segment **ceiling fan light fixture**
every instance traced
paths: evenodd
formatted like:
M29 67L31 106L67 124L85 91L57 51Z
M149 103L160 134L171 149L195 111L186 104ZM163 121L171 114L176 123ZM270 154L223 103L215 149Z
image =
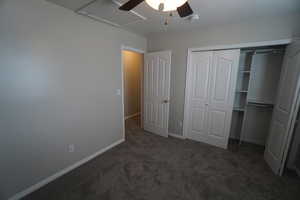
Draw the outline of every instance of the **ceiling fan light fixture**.
M145 0L147 4L151 7L156 10L160 10L161 8L161 6L159 5L164 4L163 9L162 11L166 12L170 11L174 11L179 7L183 5L183 4L187 2L187 0Z

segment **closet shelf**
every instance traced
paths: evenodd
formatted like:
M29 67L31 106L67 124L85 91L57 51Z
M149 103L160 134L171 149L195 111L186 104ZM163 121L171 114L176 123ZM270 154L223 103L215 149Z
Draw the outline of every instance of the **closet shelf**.
M240 69L247 69L245 70L239 70L242 71L250 71L251 66L243 65L244 66L239 66Z
M269 104L254 102L248 102L247 105L249 106L253 106L263 108L272 108L275 106L273 104Z
M233 111L242 112L246 111L245 110L245 108L241 107L235 107L234 106Z
M239 93L247 93L249 91L245 90L240 90L235 92Z
M250 74L251 71L249 70L243 70L239 72L245 74Z

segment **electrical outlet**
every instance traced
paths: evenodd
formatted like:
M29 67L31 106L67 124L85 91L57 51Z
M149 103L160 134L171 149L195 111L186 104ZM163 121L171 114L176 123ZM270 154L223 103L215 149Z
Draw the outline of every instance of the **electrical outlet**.
M70 144L68 147L68 149L69 153L73 153L75 150L75 145L74 144Z

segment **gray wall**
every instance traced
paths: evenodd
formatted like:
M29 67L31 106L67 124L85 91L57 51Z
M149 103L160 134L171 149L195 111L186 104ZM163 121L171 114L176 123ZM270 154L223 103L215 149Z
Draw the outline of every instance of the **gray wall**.
M0 125L1 129L0 150L0 199L5 199L26 188L94 153L123 138L121 96L116 96L116 89L121 88L121 58L120 49L122 44L141 49L146 49L146 39L128 32L85 18L63 8L42 0L0 0ZM75 153L68 153L68 144L75 144Z
M138 53L131 51L124 50L123 53L123 60L124 88L124 116L127 117L141 112L141 72L143 65L143 54Z
M293 15L289 16L274 18L259 18L253 21L245 22L238 24L233 24L208 27L204 27L198 30L186 32L177 32L171 33L153 34L148 37L148 51L171 50L172 52L171 90L169 131L176 134L182 135L182 128L181 123L183 120L184 106L185 84L187 53L187 48L215 45L234 44L248 42L254 42L284 39L291 38L292 35L299 32L299 21L300 15Z

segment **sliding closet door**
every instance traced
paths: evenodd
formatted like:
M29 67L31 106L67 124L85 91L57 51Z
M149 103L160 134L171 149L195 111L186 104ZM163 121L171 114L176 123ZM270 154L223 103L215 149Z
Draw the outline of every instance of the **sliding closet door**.
M239 55L240 51L238 50L224 50L226 51L197 52L193 52L190 57L190 63L187 77L189 80L187 87L188 96L187 100L185 125L186 135L188 138L224 148L227 148L230 128L235 88L238 66Z
M300 41L295 42L287 48L280 80L276 103L273 113L270 129L264 156L265 156L265 159L273 171L277 174L281 174L282 170L285 160L284 156L287 150L286 145L288 144L290 135L289 135L292 124L292 118L295 111L296 104L296 100L298 95L299 88L300 62Z

